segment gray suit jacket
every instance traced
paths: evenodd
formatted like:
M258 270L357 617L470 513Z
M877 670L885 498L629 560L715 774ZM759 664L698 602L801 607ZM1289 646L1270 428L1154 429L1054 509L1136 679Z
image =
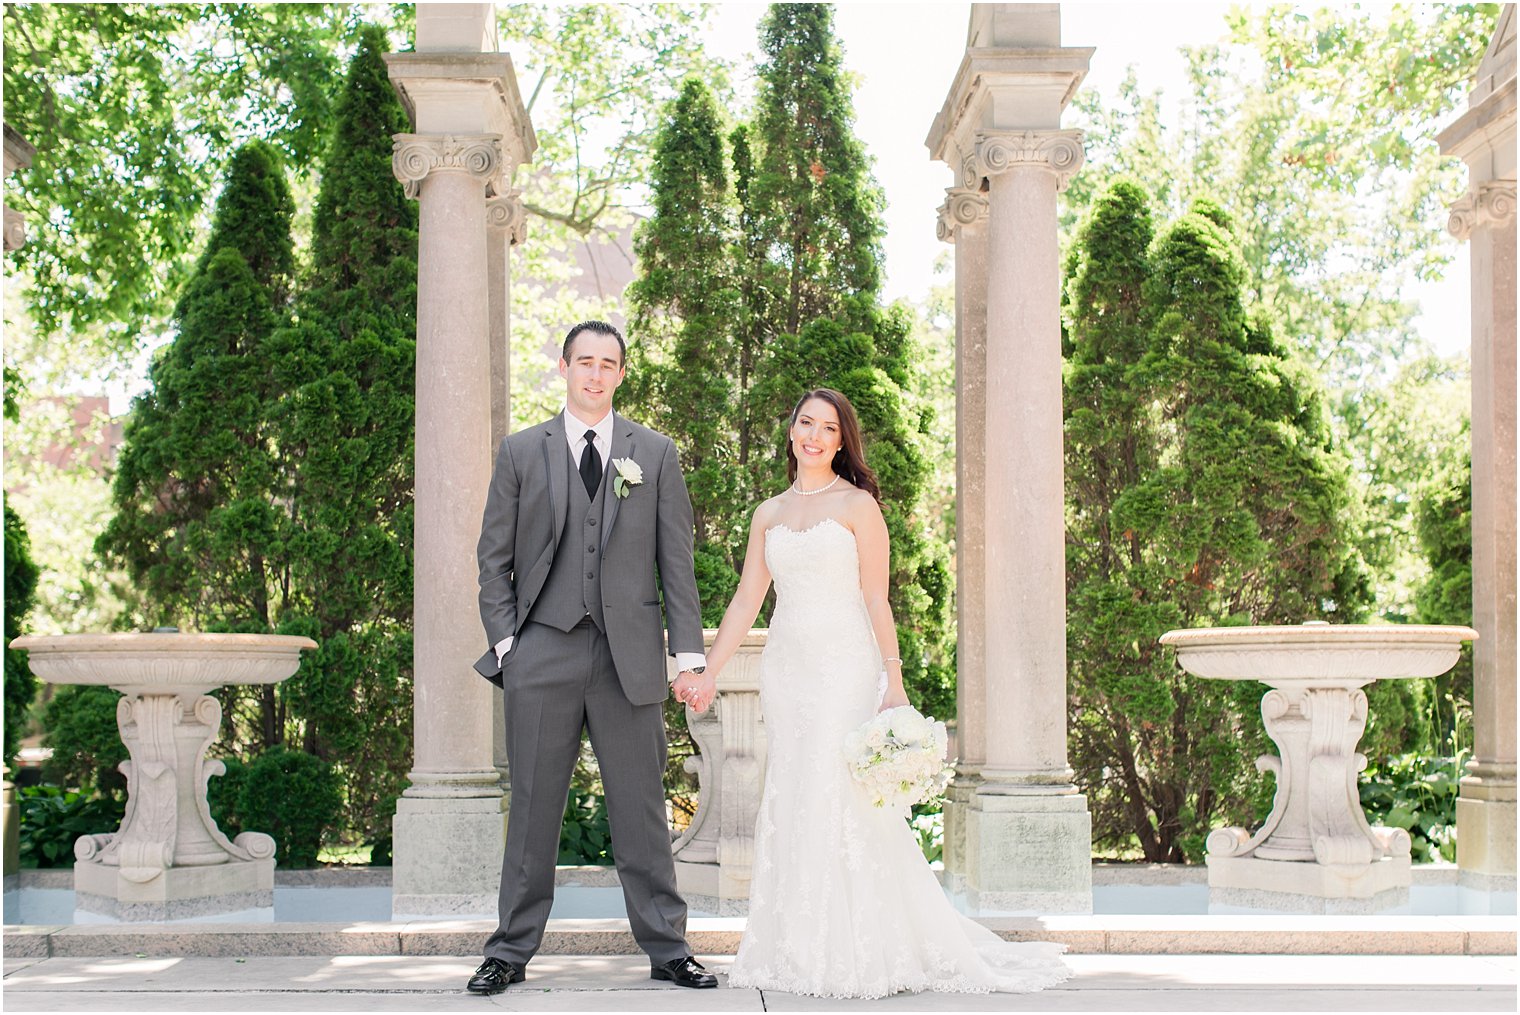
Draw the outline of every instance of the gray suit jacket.
M674 444L669 437L615 415L610 458L630 458L642 468L643 483L630 487L626 499L609 496L602 532L602 590L607 639L623 690L633 704L653 704L668 696L663 628L668 625L668 652L703 652L703 633L693 565L693 514ZM498 666L494 646L508 636L516 636L529 619L566 529L569 473L562 413L543 423L505 437L497 451L478 547L480 610L488 648L474 667L499 687L509 678L517 641ZM610 463L604 482L611 483L617 472ZM660 590L664 591L665 625L660 610Z

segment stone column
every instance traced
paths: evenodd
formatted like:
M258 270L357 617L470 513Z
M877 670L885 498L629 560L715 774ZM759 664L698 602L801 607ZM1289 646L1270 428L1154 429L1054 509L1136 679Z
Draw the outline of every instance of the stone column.
M488 248L488 298L491 411L490 446L494 449L511 430L510 374L510 249L525 240L526 231L526 213L518 189L487 200ZM503 691L492 685L493 744L493 765L497 770L503 792L510 795L510 777L506 749Z
M985 636L986 632L984 539L986 446L987 198L978 191L951 187L939 212L937 236L955 246L957 551L956 556L957 641L956 774L946 791L944 818L944 857L947 885L953 893L965 892L966 814L986 757L985 674Z
M416 52L387 55L388 72L417 130L395 136L393 168L419 206L415 541L414 764L394 820L393 916L495 913L506 804L493 760L493 691L470 665L485 647L476 605L477 569L474 554L491 466L492 411L492 310L505 311L504 256L498 263L503 275L493 284L486 201L507 193L514 170L537 146L517 89L510 57L495 52L494 8L488 4L436 4L418 8Z
M1466 908L1488 913L1499 895L1507 895L1511 907L1516 884L1516 263L1516 97L1515 4L1502 7L1492 42L1480 66L1466 112L1437 136L1443 153L1463 158L1469 173L1469 193L1452 207L1448 229L1471 247L1472 513L1473 625L1480 634L1474 645L1473 756L1462 781L1457 806L1457 859Z
M983 584L962 601L962 647L972 645L971 669L960 674L959 711L968 728L952 815L947 812L947 874L973 911L1085 912L1091 910L1091 833L1085 798L1075 790L1066 754L1064 522L1057 194L1084 159L1080 132L1060 129L1061 114L1085 74L1092 49L1061 47L1057 4L973 4L965 58L927 141L932 154L957 172L963 193L986 195L985 280L978 281L970 254L964 281L957 258L958 349L963 356L958 385L960 433L980 428L983 444L961 463L959 501L980 501L982 541L978 562L971 547L958 548L959 579ZM984 362L974 361L978 325L985 329Z

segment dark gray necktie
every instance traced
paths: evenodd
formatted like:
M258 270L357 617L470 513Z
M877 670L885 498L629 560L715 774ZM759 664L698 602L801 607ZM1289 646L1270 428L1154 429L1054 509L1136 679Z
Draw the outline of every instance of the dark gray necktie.
M601 458L595 446L595 430L588 430L585 435L585 447L579 463L579 471L586 488L589 497L594 499L603 473L603 467Z

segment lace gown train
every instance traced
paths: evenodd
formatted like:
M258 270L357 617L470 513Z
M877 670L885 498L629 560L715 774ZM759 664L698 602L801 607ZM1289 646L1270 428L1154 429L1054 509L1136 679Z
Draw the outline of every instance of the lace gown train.
M897 811L875 807L849 774L842 750L845 735L871 717L878 707L880 658L859 585L859 565L853 532L831 519L799 532L779 525L765 533L765 554L778 596L761 665L761 701L768 741L766 774L757 825L748 924L728 978L730 985L828 997L879 997L902 991L1031 992L1059 983L1071 975L1055 943L1009 943L955 911L921 853L915 835Z

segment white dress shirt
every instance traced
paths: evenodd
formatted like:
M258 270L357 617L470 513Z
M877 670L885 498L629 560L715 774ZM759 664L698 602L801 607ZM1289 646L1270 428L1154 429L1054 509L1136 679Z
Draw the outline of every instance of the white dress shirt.
M614 413L609 410L598 423L592 424L584 422L575 415L567 404L562 412L565 434L572 461L578 464L583 456L587 430L594 431L593 443L602 461L604 473L610 465L611 440L614 428ZM676 658L678 672L706 666L705 653L678 652ZM499 664L513 644L514 636L508 636L495 646Z

